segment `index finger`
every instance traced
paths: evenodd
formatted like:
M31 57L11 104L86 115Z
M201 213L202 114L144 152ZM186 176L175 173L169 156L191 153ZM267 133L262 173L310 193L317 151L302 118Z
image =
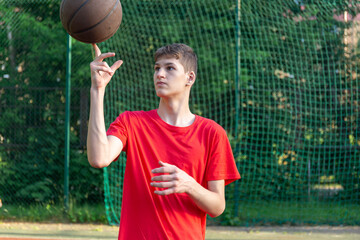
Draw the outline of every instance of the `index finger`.
M175 168L168 166L164 167L162 167L156 168L151 171L153 173L171 173L175 172Z
M115 56L115 53L114 53L108 52L110 53L104 53L94 58L94 61L97 61L102 62L104 59Z
M101 55L101 51L98 46L94 43L92 43L93 48L95 52L95 57L97 57Z

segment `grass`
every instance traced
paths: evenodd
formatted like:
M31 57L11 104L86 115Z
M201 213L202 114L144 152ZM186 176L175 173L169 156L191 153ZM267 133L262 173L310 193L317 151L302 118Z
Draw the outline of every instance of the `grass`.
M104 204L90 205L87 204L79 206L70 206L69 212L65 213L64 207L59 205L43 204L35 204L37 205L24 206L20 205L20 206L13 205L3 206L0 210L0 221L39 222L51 222L74 223L98 223L107 224L107 219L106 217Z
M214 225L249 226L266 226L285 225L289 226L304 225L332 225L336 226L341 225L360 225L360 205L325 202L274 202L259 201L255 202L239 202L239 214L235 218L233 213L234 207L228 206L224 214L217 218L208 218L208 225ZM105 208L104 204L91 205L87 204L83 205L71 205L69 212L65 215L63 206L47 204L39 204L35 205L27 206L5 205L0 208L0 221L35 222L74 223L93 223L108 224L105 212Z
M360 205L352 204L346 204L326 202L268 202L262 201L251 203L247 202L239 204L239 210L238 217L233 218L233 217L225 215L228 220L223 223L227 222L231 225L244 226L284 225L335 225L333 226L342 225L360 225ZM226 214L230 215L232 214L226 213Z

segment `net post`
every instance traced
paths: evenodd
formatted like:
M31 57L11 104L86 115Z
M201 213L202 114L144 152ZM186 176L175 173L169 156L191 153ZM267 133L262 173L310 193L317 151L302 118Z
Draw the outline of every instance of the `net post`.
M240 101L239 96L239 82L241 65L240 64L240 44L241 38L240 40L241 34L240 28L241 10L241 0L237 0L236 13L236 37L235 35L236 43L236 66L235 87L235 127L234 132L235 146L234 153L235 161L239 154L238 137L238 130L239 110ZM234 216L238 215L239 204L238 202L240 197L238 193L241 192L236 190L239 188L239 181L236 181L234 201ZM237 162L237 166L239 169L239 166Z
M70 104L71 82L70 84L71 76L71 38L69 34L67 34L67 43L66 66L66 104L65 108L66 113L65 118L65 148L64 171L64 209L66 215L69 211L69 172L70 150Z

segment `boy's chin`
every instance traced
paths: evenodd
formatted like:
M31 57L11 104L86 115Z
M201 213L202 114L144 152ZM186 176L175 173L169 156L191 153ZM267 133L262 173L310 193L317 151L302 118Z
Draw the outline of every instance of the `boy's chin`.
M166 92L159 90L157 92L156 90L156 95L161 98L167 97L168 95Z

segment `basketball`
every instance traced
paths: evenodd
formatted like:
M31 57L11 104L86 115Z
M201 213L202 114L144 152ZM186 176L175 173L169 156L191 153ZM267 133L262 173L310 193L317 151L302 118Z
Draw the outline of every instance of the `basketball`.
M119 0L62 0L60 8L60 18L63 26L70 36L79 41L86 43L99 43L108 39L114 35L120 26L122 18L122 8Z

